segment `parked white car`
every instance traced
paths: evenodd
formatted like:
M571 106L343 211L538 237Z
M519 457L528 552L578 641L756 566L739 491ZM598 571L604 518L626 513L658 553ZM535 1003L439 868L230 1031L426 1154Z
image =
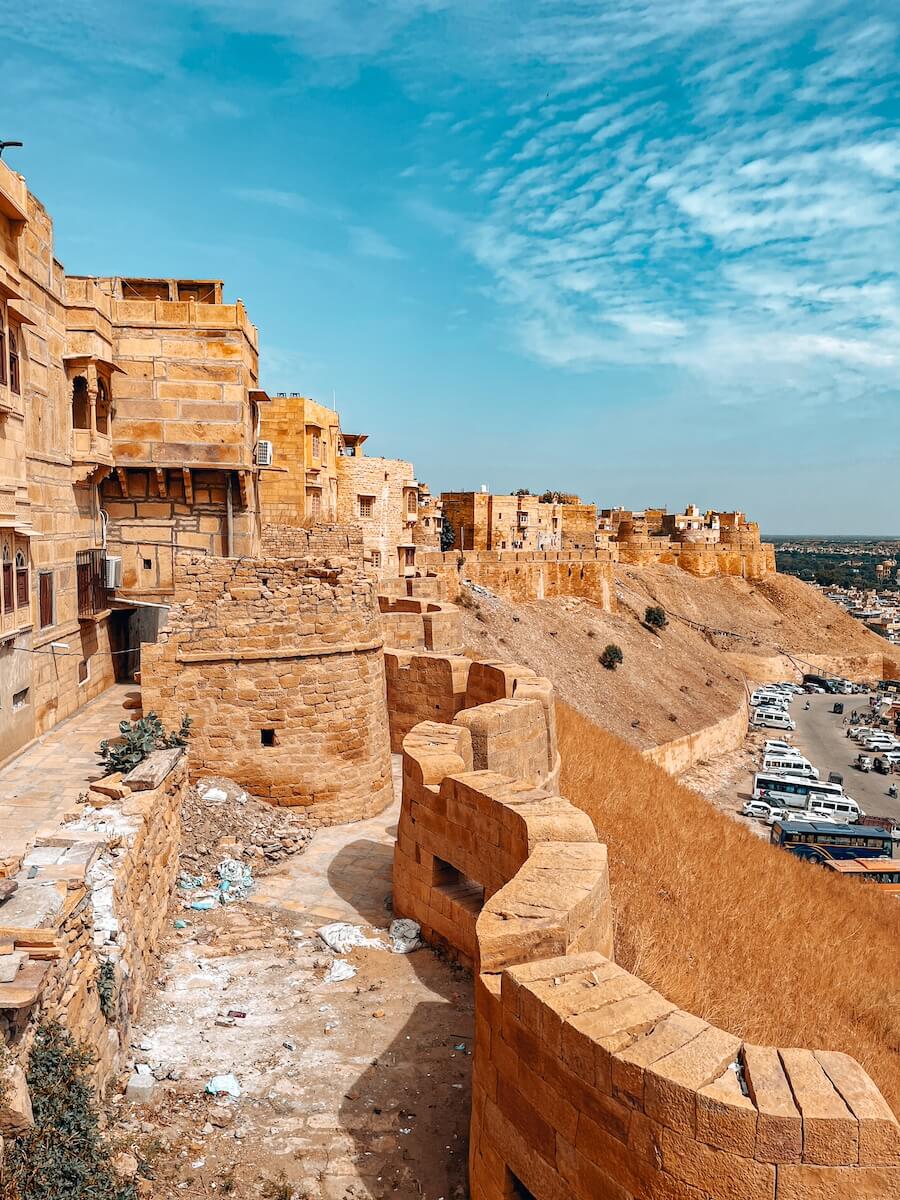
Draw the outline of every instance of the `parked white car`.
M785 740L773 739L768 739L764 742L763 751L764 756L781 753L799 753L791 743Z
M771 811L771 806L764 801L754 800L748 800L743 806L741 810L741 815L764 820L767 819Z

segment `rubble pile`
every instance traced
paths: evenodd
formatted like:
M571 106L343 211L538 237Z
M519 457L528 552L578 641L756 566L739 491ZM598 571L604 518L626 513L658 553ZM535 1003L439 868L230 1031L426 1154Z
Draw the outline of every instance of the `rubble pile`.
M278 808L255 799L233 781L222 777L207 777L199 779L189 792L183 808L183 840L180 857L182 872L213 876L224 857L247 861L257 875L288 857L304 850L313 833L301 818L288 809Z

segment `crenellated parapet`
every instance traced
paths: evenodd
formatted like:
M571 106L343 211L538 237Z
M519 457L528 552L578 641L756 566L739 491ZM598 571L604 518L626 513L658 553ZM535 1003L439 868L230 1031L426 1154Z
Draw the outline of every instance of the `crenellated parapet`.
M425 938L471 967L476 977L476 1025L470 1141L470 1195L476 1200L531 1196L539 1200L878 1200L900 1197L900 1126L875 1085L857 1061L839 1052L752 1045L675 1005L615 962L606 850L588 817L549 787L535 786L527 754L508 756L507 729L493 723L498 689L512 694L500 704L527 715L527 680L513 664L480 664L430 656L420 681L449 680L458 710L442 722L423 720L403 735L403 792L394 863L394 911L420 921Z

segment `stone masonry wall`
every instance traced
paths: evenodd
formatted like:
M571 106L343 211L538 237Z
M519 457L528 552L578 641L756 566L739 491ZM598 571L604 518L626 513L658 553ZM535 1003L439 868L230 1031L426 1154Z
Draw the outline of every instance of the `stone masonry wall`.
M430 650L454 653L461 651L463 640L461 613L455 605L420 599L379 595L378 600L381 617L380 621L386 645L394 649L411 650Z
M373 584L349 560L265 559L213 559L181 555L177 566L178 590L167 630L156 645L143 648L142 693L145 711L155 710L167 725L177 725L185 714L193 718L191 772L222 774L235 779L255 795L280 805L300 808L312 823L328 824L366 818L382 810L392 799L389 735L385 702L384 653Z
M264 524L261 539L263 557L290 558L319 557L349 559L356 563L363 563L363 540L361 527L353 524L317 524L308 528L288 525Z
M11 1070L20 1102L18 1112L0 1120L0 1138L19 1132L31 1114L22 1072L36 1027L43 1020L56 1019L97 1054L93 1080L102 1091L123 1066L130 1039L130 1027L151 977L177 879L182 803L188 780L183 751L159 751L127 777L108 777L88 793L88 805L76 809L54 833L40 838L24 857L16 879L19 888L0 910L0 941L28 954L12 982L0 984L0 1044L7 1045L15 1064ZM98 984L102 963L113 963L113 992L106 1014L103 1010Z
M456 598L461 580L473 582L513 601L522 601L565 596L576 596L596 602L607 612L614 611L615 593L612 555L607 551L573 551L513 551L427 552L417 557L417 566L427 574L433 574L446 582L448 599Z
M476 973L476 1026L470 1142L470 1193L474 1200L500 1200L528 1196L538 1200L877 1200L900 1197L900 1125L861 1065L840 1052L754 1046L683 1011L615 963L606 855L589 820L565 800L493 771L475 769L473 741L466 728L426 721L409 731L403 742L403 795L394 862L394 911L419 919L426 937L471 965Z

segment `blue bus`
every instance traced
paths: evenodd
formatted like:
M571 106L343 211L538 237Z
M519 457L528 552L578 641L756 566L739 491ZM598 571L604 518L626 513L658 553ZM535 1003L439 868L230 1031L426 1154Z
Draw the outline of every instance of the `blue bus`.
M770 840L799 857L815 862L821 862L828 859L852 859L882 857L891 857L893 852L893 839L890 832L871 826L784 820L773 823Z

